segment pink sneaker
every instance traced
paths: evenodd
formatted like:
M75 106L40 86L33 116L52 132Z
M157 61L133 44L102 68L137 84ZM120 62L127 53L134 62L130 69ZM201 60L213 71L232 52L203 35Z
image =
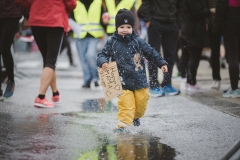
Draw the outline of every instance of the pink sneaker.
M35 107L46 108L53 108L54 106L54 104L50 102L45 98L43 99L38 98L40 97L36 97L34 104Z
M59 91L58 90L59 94L60 95L52 96L51 98L54 103L60 103L61 101L61 96Z

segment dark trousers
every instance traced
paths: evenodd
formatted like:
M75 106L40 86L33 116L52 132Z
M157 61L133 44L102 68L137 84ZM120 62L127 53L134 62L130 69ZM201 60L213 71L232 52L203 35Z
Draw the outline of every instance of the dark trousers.
M73 65L72 53L70 43L67 36L65 35L64 35L61 49L61 54L62 52L65 48L67 49L67 53L69 60L70 65Z
M59 27L43 27L33 26L31 27L33 35L40 51L42 55L43 61L43 67L48 67L53 69L54 70L55 70L57 58L60 52L61 48L62 41L63 37L63 28Z
M223 32L224 41L225 49L227 54L226 54L228 61L229 67L229 71L231 86L232 90L234 90L238 88L239 71L240 45L240 23L239 25L235 25L234 27L225 28Z
M1 56L3 58L3 62L6 69L8 80L13 81L14 81L14 64L12 55L11 50L11 46L13 42L13 39L15 35L19 28L19 18L0 18L0 67L2 67L1 60ZM3 79L2 78L2 68L0 70L0 79ZM0 91L1 89L1 80L0 81Z
M171 84L172 72L175 60L175 56L177 48L178 42L179 29L178 28L177 23L172 23L162 22L154 20L151 20L150 27L149 25L148 32L149 44L159 52L160 52L160 48L162 44L162 46L164 59L167 61L168 65L168 72L164 74L163 81L161 84L162 87L166 85L167 85ZM149 80L150 88L153 88L161 86L160 85L158 81L158 69L156 65L151 61L150 60L148 64L149 74Z
M212 28L209 28L208 32L209 34L210 45L211 51L211 59L210 59L212 70L212 76L213 80L221 80L220 71L220 48L221 40L221 36L220 34L216 34L212 32Z
M189 44L185 40L181 38L180 41L181 48L182 50L182 54L180 60L180 69L181 73L180 73L182 78L186 78L187 76L187 83L189 83L191 85L195 85L197 81L196 80L197 72L201 57L203 48L196 47Z

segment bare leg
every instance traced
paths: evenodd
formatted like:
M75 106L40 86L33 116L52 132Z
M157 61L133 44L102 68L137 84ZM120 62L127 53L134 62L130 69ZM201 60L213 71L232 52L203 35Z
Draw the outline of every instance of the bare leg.
M56 77L56 72L54 71L52 78L52 80L50 84L52 91L53 92L57 92L58 90L57 91Z
M47 90L49 86L53 80L54 78L53 78L55 74L55 71L51 68L47 67L46 66L43 70L41 77L40 87L39 92L39 94L44 95L45 95ZM55 78L55 82L56 82L56 76Z

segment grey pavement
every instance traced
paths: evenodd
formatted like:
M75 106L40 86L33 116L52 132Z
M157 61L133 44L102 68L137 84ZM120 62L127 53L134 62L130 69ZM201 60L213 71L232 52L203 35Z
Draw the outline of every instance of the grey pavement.
M78 159L92 153L88 158L101 155L102 159L150 159L209 160L211 159L216 160L220 159L236 141L240 140L240 99L224 98L221 96L222 92L230 86L229 78L227 69L221 69L222 82L221 89L218 91L211 89L212 80L211 75L211 69L207 61L201 61L197 77L199 84L205 88L207 92L191 94L183 93L177 96L169 96L158 98L150 98L149 104L145 115L141 120L141 127L129 126L127 137L121 137L113 131L117 123L116 114L117 102L116 98L108 103L103 101L103 91L101 87L96 87L92 86L91 90L81 89L82 82L82 73L79 61L75 50L73 49L75 68L69 66L66 52L59 56L56 72L57 74L57 83L62 95L62 103L51 109L42 109L33 107L33 103L34 99L37 95L40 82L39 78L42 70L41 57L38 52L32 53L15 53L16 73L17 87L13 98L0 103L0 119L1 125L0 136L0 159ZM107 151L103 151L106 144L111 147L115 148L115 153L118 158L106 158ZM173 78L173 85L179 89L180 78ZM47 93L47 97L50 99L51 93L50 88ZM161 80L163 74L159 73L159 79ZM232 159L238 159L236 154ZM173 75L177 74L176 67ZM153 151L151 146L155 146Z

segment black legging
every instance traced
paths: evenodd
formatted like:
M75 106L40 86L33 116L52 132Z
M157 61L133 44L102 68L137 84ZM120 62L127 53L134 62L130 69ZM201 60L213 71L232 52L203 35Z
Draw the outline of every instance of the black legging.
M70 65L73 65L73 61L71 48L70 43L67 36L65 35L64 35L61 49L61 54L62 52L65 48L67 49L67 53L69 60Z
M58 55L60 52L62 42L63 34L63 28L59 27L44 27L32 26L31 29L36 42L41 53L43 58L43 67L48 67L53 69L54 71Z
M178 31L177 23L162 22L154 20L151 20L151 23L148 29L148 37L149 43L152 47L156 49L157 52L160 52L160 46L162 45L163 52L164 58L168 64L168 72L163 74L164 75L162 84L160 85L163 87L167 85L171 85L172 75L173 68L175 60L175 56L177 48L179 29ZM150 60L148 64L149 76L149 80L150 88L155 88L160 86L159 82L158 81L158 69L156 65L151 61Z
M13 83L14 79L14 63L11 51L11 46L13 42L13 39L15 35L19 28L19 18L0 18L0 67L2 67L1 61L1 55L3 59L3 63L6 69L8 80L12 81ZM0 70L0 79L3 79L2 78L2 68ZM0 81L0 91L1 89L1 80Z
M221 80L220 71L220 48L221 40L221 36L222 35L213 33L212 27L211 29L210 27L208 31L209 35L210 42L211 54L211 60L212 74L213 80Z
M240 32L239 27L240 29L240 23L239 25L235 25L234 27L225 28L223 32L224 39L224 43L227 57L229 66L229 71L231 86L232 90L234 90L238 88L239 72L239 68L240 44Z
M203 48L202 48L191 46L183 39L181 38L180 42L182 51L182 54L180 60L180 69L181 73L180 73L182 78L186 78L187 76L187 83L189 83L191 85L195 85L197 81L196 79L197 73L198 68L202 53Z

